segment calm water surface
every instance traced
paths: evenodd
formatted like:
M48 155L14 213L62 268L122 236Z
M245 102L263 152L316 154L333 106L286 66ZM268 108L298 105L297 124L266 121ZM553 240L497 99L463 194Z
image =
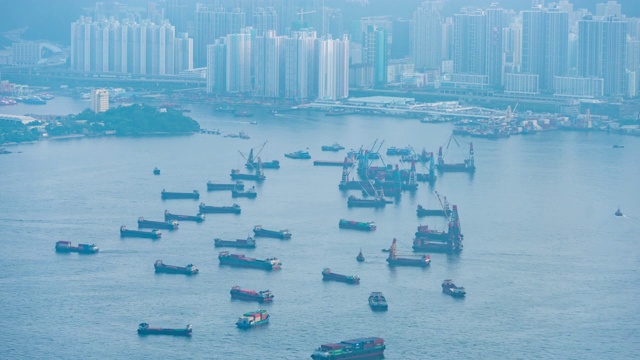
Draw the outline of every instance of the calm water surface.
M307 148L314 159L340 160L345 154L321 152L319 146L339 142L348 148L371 147L375 139L384 140L383 148L410 145L432 151L447 143L452 125L426 125L414 120L352 116L330 118L314 113L258 114L247 120L213 112L213 106L193 105L191 115L204 127L229 133L248 132L250 141L203 134L175 137L69 139L11 146L12 154L0 158L0 359L77 359L122 358L307 359L319 344L363 336L381 336L387 341L386 359L464 358L634 359L640 349L640 242L638 235L640 228L640 139L615 135L557 132L493 141L475 139L477 174L443 174L432 189L423 183L415 194L404 193L400 200L382 210L346 208L348 193L337 190L341 168L312 166L312 161L284 159L284 153ZM466 248L459 256L432 254L431 268L388 268L382 250L396 237L400 252L410 253L413 234L420 223L444 230L444 220L415 217L416 205L435 207L434 189L459 207ZM161 240L119 238L120 225L135 229L138 216L161 221L165 209L181 214L197 214L198 200L160 200L160 190L201 192L201 201L213 205L241 204L242 215L208 214L205 223L181 222L179 231L165 231ZM256 223L272 229L291 229L294 238L287 241L259 237L256 250L230 249L257 258L280 257L283 270L272 272L219 266L212 238L245 238ZM232 199L229 192L206 192L206 181L228 182L231 168L242 168L244 161L240 153L268 141L261 155L265 160L280 159L281 170L266 170L267 181L257 186L257 199ZM229 291L233 285L274 291L275 302L264 306L273 315L268 327L239 331L234 324L241 313L259 308L258 304L230 300ZM2 107L0 113L79 113L88 103L60 97L43 106ZM193 338L139 337L135 333L139 322L170 328L193 324ZM154 274L153 264L157 258L174 265L196 264L201 273L194 277ZM97 244L101 250L98 255L55 254L54 243L58 240ZM376 222L379 230L366 234L337 228L339 218ZM362 284L356 286L320 280L324 266L338 273L360 275ZM467 298L459 301L441 293L440 284L446 277L467 288ZM383 291L389 301L389 312L373 314L367 305L370 291ZM458 138L461 147L450 144L445 159L459 163L466 155L469 138ZM354 259L361 247L367 260L362 264ZM625 217L612 216L619 204ZM155 166L162 170L160 177L151 175ZM613 149L612 144L623 144L625 149Z

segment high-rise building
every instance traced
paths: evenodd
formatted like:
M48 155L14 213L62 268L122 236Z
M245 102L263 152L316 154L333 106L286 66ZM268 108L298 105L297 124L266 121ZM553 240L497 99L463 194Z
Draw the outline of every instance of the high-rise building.
M226 47L224 43L220 38L213 43L207 46L207 93L223 94L226 90Z
M108 90L104 89L94 89L91 93L91 110L96 113L104 112L109 109L109 94Z
M318 46L318 98L324 100L337 100L349 97L349 38L346 36L341 39L322 38L317 40Z
M206 65L207 44L213 44L216 39L226 36L228 34L235 34L240 33L240 30L245 27L245 15L241 8L236 8L229 12L220 6L215 6L211 7L201 4L197 4L196 11L194 38L194 67L202 67Z
M188 37L188 33L179 33L175 40L175 59L174 61L175 65L176 73L187 70L193 70L193 40Z
M374 75L374 84L377 86L384 86L387 82L387 67L386 34L384 29L375 28L372 24L363 36L363 63L373 67Z
M454 63L454 72L460 74L467 74L484 75L486 72L486 16L482 11L476 10L477 11L469 10L459 14L454 15L453 59Z
M503 48L503 30L506 25L506 16L505 11L494 4L489 8L485 10L486 20L486 69L485 74L488 75L490 85L497 87L502 86L503 64L504 49Z
M412 53L413 42L412 41L412 31L413 23L411 19L394 19L392 23L393 31L392 45L390 53L390 59L404 59L410 57Z
M251 64L252 57L251 48L251 38L250 29L242 29L242 32L237 34L228 34L225 38L224 42L226 47L226 92L231 93L244 93L252 91Z
M601 17L607 17L614 16L619 18L623 16L622 15L621 4L619 4L614 0L610 0L605 3L596 4L596 16Z
M284 39L285 51L284 49L285 63L284 86L285 98L299 101L312 99L317 96L318 86L318 58L316 55L316 31L306 30L292 32L291 37Z
M41 59L41 46L39 43L28 41L30 42L16 42L12 44L12 61L14 65L33 65L38 63Z
M275 8L271 7L263 8L259 7L254 9L253 16L253 26L256 30L257 36L263 36L266 31L277 31L278 27L278 17Z
M284 43L284 37L276 36L276 30L271 30L264 33L264 37L259 35L254 38L252 43L254 74L254 95L272 98L278 98L282 96L284 92L284 76L282 76L284 65L283 57Z
M541 88L549 91L553 90L554 81L554 77L559 76L566 76L569 62L568 52L569 42L569 31L568 14L556 8L546 10L544 16L545 20L544 65L544 72L541 81Z
M166 0L165 16L169 21L174 26L177 33L185 33L188 31L187 24L188 19L187 12L187 4L185 4L183 0Z
M545 29L544 30L545 23L544 14L542 9L533 9L522 12L522 72L526 74L534 74L539 76L539 80L542 81L544 69ZM539 88L543 88L541 83Z
M443 31L442 24L442 18L440 12L442 5L442 1L425 1L422 5L415 10L413 14L413 43L412 50L415 67L418 69L439 69L443 60L442 51Z

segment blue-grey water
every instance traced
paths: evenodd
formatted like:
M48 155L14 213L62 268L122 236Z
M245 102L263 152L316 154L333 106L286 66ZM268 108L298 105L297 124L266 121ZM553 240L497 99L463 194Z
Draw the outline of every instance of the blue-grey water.
M604 133L551 132L496 141L474 139L477 170L475 176L448 173L439 177L434 189L459 207L466 248L460 255L432 254L431 268L389 268L381 251L397 238L400 252L410 253L412 236L419 224L445 229L444 220L415 217L416 205L436 207L436 199L424 183L416 194L404 193L400 201L381 210L346 208L347 194L338 190L341 168L312 166L312 161L284 159L283 153L308 148L314 159L341 159L344 153L322 153L319 146L339 142L348 148L371 147L376 138L384 147L409 145L434 151L449 140L451 124L429 125L412 120L378 117L327 117L314 113L259 114L250 120L213 112L213 106L193 105L191 115L205 128L249 132L250 141L211 135L131 138L109 137L45 141L8 147L13 153L0 158L0 359L197 358L228 359L306 359L319 344L364 336L381 336L387 341L386 359L479 358L627 359L636 357L640 348L640 239L640 139ZM160 190L177 191L199 190L205 204L242 205L242 215L208 214L205 223L181 222L179 231L165 231L161 240L119 238L120 225L135 229L138 216L161 221L165 209L181 214L197 214L198 200L160 200ZM257 258L279 257L283 268L273 272L219 266L212 238L245 238L257 223L271 229L291 229L292 240L258 238L255 250L230 249ZM232 199L229 192L206 192L206 181L229 182L229 170L244 166L241 154L266 141L262 159L280 159L282 169L266 171L267 180L257 186L257 199ZM269 326L240 332L233 324L241 313L259 308L259 304L230 300L229 289L235 285L255 289L271 289L276 296L273 304L263 305L272 315ZM1 107L0 112L66 114L79 112L89 103L60 97L43 106ZM193 324L193 338L140 337L135 333L139 322L170 328ZM153 264L157 258L174 265L196 264L201 273L193 277L154 274ZM101 250L97 255L55 254L54 243L58 240L97 244ZM371 234L338 229L339 218L376 222L379 228ZM362 284L356 286L320 280L324 266L338 273L360 275ZM373 314L366 301L371 291L383 291L389 303L389 312ZM463 301L442 294L440 284L447 277L468 290ZM445 154L448 161L461 161L466 155L469 138L458 138L461 148L452 143ZM367 260L362 264L354 259L361 247ZM613 216L619 204L625 217ZM156 165L162 172L160 176L151 175Z

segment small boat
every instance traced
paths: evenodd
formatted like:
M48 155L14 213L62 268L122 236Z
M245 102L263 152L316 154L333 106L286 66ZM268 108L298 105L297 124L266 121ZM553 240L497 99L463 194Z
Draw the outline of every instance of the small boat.
M371 292L371 293L368 299L369 305L373 311L384 311L388 310L388 305L384 296L382 292Z
M240 317L236 323L237 328L247 329L253 327L268 324L270 316L266 310L257 310L255 311L247 312Z
M168 199L192 199L196 200L199 199L199 193L197 190L193 190L193 192L168 192L163 189L161 193L161 197L163 200Z
M164 264L161 260L157 260L154 264L154 268L156 273L180 274L191 275L196 275L199 271L193 264L189 264L185 267L181 267L177 266Z
M361 222L343 219L340 219L339 224L339 228L350 229L365 231L372 231L376 230L377 226L374 222Z
M346 148L337 143L335 143L331 145L325 145L321 147L321 150L324 151L332 151L336 152L344 149Z
M383 338L375 337L367 337L347 340L336 343L329 343L321 345L310 357L314 360L335 360L364 359L380 359L384 358L385 343Z
M326 281L330 280L333 281L342 282L350 284L359 284L360 280L360 278L356 275L349 276L335 273L332 272L330 268L325 268L322 272L323 280Z
M360 251L356 258L358 262L364 262L365 260L365 259L362 253L361 248Z
M187 328L182 329L160 328L153 328L149 327L148 323L140 323L137 332L140 335L161 335L184 336L192 336L192 327L190 324L185 327Z
M224 190L244 190L244 183L241 181L237 181L234 183L212 183L211 181L207 181L207 190L209 191Z
M237 299L251 301L257 301L260 303L269 302L273 301L274 296L270 290L259 291L257 292L253 290L243 289L238 286L233 286L230 292L232 298Z
M258 237L266 237L283 239L287 239L291 238L292 235L290 231L285 229L283 230L269 230L265 229L260 225L255 225L253 231L255 236Z
M187 215L183 215L173 214L171 213L167 210L165 210L164 217L165 217L165 221L173 220L188 221L203 222L205 219L205 215L201 213L196 214L195 216Z
M234 204L231 206L208 206L203 203L201 203L199 207L200 214L201 213L228 213L239 214L241 213L241 209L240 205L236 204Z
M450 295L454 297L464 297L466 294L464 287L459 287L454 284L451 279L447 279L443 281L442 285L443 293Z
M161 237L161 233L158 229L154 229L150 231L132 230L128 230L125 226L121 226L120 231L120 236L123 237L129 237L148 238L157 239Z
M248 239L225 240L223 240L218 238L214 239L214 247L224 247L247 248L255 248L256 244L255 240L251 237L246 238Z
M615 144L617 145L613 145L613 148L624 148L624 146L623 145L619 145Z
M174 220L159 221L155 221L147 220L143 217L138 217L138 227L141 228L163 229L172 230L177 230L179 226L178 221Z
M619 206L616 212L615 211L615 216L623 216L623 214L620 209Z
M249 123L254 125L259 123L256 121L250 121Z
M288 158L295 159L311 159L311 155L306 151L299 150L294 152L285 154L284 156Z
M251 187L251 188L245 191L243 190L238 190L236 189L232 190L232 197L234 198L243 197L250 198L252 199L257 197L257 194L255 190L255 187Z
M159 170L156 166L153 171L153 174L156 175L160 175L160 168Z
M98 252L100 250L93 244L78 244L78 246L72 246L71 242L67 241L57 241L55 247L56 252L60 252L67 253L74 252L82 254L93 254Z

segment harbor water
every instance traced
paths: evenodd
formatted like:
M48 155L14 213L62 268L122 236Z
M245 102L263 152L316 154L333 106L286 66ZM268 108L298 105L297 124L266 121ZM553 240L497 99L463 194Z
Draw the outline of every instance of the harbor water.
M249 140L206 134L183 136L75 138L7 146L12 153L0 157L0 359L93 359L114 358L307 359L319 344L375 335L386 339L385 359L459 358L549 359L634 359L640 349L640 186L640 139L611 134L555 131L494 141L459 137L449 142L452 124L424 124L415 119L359 116L325 117L322 113L290 112L273 115L257 109L252 119L234 118L232 114L214 112L214 105L190 105L190 115L206 129L220 129L224 134L246 132ZM467 157L470 139L474 141L476 174L448 173L440 175L432 189L426 183L383 209L347 208L348 195L362 196L360 191L338 191L342 168L312 166L313 160L341 160L349 149L410 146L435 152L444 145L446 162L460 162ZM416 207L438 208L434 190L459 207L465 249L459 255L433 254L430 268L389 268L383 251L396 237L399 253L411 254L412 239L418 224L445 231L445 219L416 217ZM220 266L213 238L245 239L256 224L272 230L290 229L292 239L256 238L256 249L221 249L262 259L277 256L282 262L282 270L268 271ZM245 169L243 155L267 141L260 155L263 160L280 160L280 170L265 169L266 181L256 184L257 199L232 198L229 191L206 192L206 182L230 182L230 169ZM160 240L119 237L119 227L137 228L136 219L162 220L164 211L195 216L200 202L217 206L242 205L242 214L207 214L203 223L181 221L178 231L163 230ZM20 105L2 108L0 112L55 114L79 113L89 102L58 97L44 106ZM229 290L235 285L256 290L272 290L274 303L262 304L231 300ZM154 327L193 327L193 337L137 336L136 329L143 321ZM269 325L244 331L235 327L238 316L261 307L270 313ZM98 245L100 252L94 255L56 254L53 247L58 240ZM174 265L193 264L201 270L197 276L154 274L155 260ZM361 277L360 285L321 281L325 266L337 273ZM339 219L376 222L377 231L362 232L338 228ZM388 312L372 312L366 301L371 291L383 291L389 305ZM442 280L450 279L467 290L467 297L459 300L441 293ZM161 200L161 190L200 193L200 200ZM282 155L299 150L309 151L312 160L292 160ZM320 147L337 142L348 148L338 153L320 151ZM383 157L387 164L398 164L399 157ZM360 248L367 260L355 261ZM619 205L625 216L613 216ZM154 177L154 166L162 172Z

